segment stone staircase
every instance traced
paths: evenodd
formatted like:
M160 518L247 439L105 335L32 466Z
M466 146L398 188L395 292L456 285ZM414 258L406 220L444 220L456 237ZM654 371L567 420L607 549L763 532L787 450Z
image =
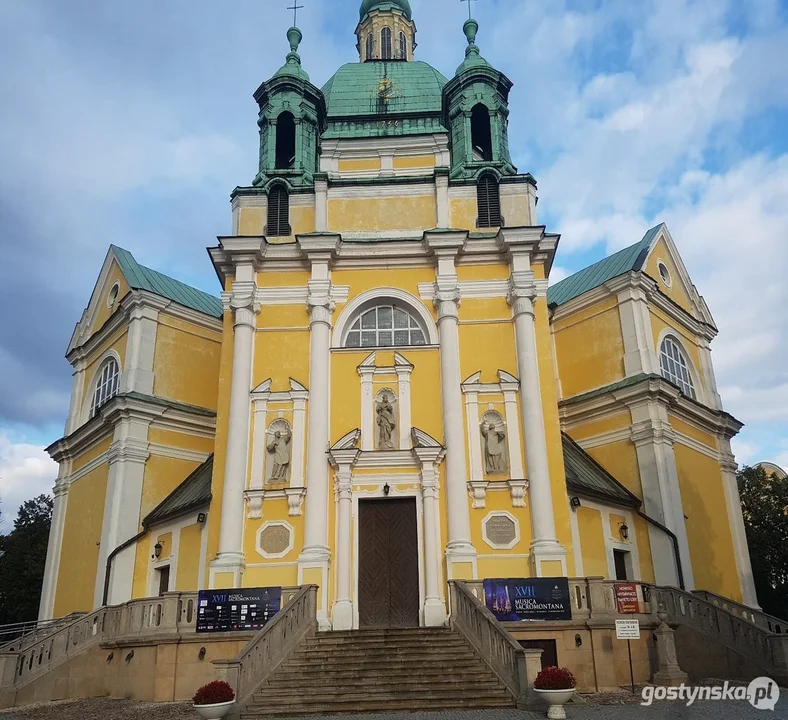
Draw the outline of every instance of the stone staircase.
M245 720L266 716L293 716L334 713L354 713L384 711L415 711L515 707L515 698L460 633L450 628L414 628L318 633L305 640L255 692L245 706L241 716Z

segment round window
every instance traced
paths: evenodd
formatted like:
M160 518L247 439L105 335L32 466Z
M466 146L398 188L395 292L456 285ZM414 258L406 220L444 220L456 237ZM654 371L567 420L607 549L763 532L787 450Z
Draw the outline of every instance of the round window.
M109 309L113 308L117 301L119 293L119 284L115 283L110 290L108 296L107 301L107 305Z
M661 261L658 264L658 268L660 276L663 282L669 287L671 286L672 282L670 273L665 263Z

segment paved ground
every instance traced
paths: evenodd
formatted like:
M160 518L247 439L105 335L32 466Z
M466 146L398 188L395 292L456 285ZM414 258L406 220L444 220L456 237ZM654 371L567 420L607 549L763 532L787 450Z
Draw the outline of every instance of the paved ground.
M604 696L585 703L567 705L568 720L754 720L758 718L776 718L788 720L788 692L784 692L774 712L754 709L748 702L699 702L688 708L682 704L655 702L650 708L632 704L631 696ZM122 700L99 699L95 700L53 703L8 711L0 711L0 720L196 720L198 717L189 704L164 704L134 703ZM330 716L330 720L535 720L546 717L544 712L495 711ZM311 718L290 718L289 720L311 720Z

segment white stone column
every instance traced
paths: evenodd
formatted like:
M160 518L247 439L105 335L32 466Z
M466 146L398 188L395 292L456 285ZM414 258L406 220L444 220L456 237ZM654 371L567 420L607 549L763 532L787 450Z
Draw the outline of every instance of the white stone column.
M447 618L446 602L441 591L443 582L440 564L440 529L434 520L438 515L439 485L438 468L445 451L441 448L415 448L414 452L419 460L421 467L420 474L422 493L422 503L424 546L425 587L424 626L443 626Z
M308 286L307 310L310 314L310 364L306 482L306 508L304 544L298 560L298 584L312 583L320 585L317 617L320 629L331 629L328 614L328 576L330 561L330 552L328 542L329 462L328 456L330 431L329 421L330 373L330 337L334 304L331 298L330 262L338 245L339 236L319 236L299 237L299 242L311 264L312 274Z
M525 479L525 474L523 466L523 459L521 443L521 437L517 412L516 389L502 383L502 387L504 395L504 403L508 435L507 439L509 448L510 472L511 478L515 480L520 480Z
M140 528L140 514L145 467L149 454L147 438L150 419L133 417L133 409L124 408L121 412L132 416L119 419L115 427L114 441L110 448L108 477L94 593L94 609L103 605L107 559L114 550L137 534ZM108 604L118 604L131 600L135 555L134 551L127 551L115 557L112 566L107 598Z
M411 406L410 377L413 370L413 366L409 364L405 365L397 363L395 369L398 380L398 391L399 395L398 399L399 415L399 450L407 450L411 449Z
M327 196L328 192L328 180L324 177L319 178L315 178L315 228L316 232L325 232L328 228Z
M60 461L60 470L58 479L54 487L54 497L52 519L48 543L44 577L39 609L39 620L48 620L54 618L54 607L67 506L68 502L69 480L71 461L64 459Z
M373 386L374 366L361 365L357 370L361 378L361 449L365 451L371 451L375 449L373 417Z
M448 174L436 173L435 183L436 187L437 228L450 228L449 181Z
M360 453L358 449L335 450L330 453L331 464L335 469L335 501L337 509L336 597L332 610L332 627L334 631L352 629L354 624L354 611L352 599L352 587L351 583L352 563L352 469Z
M744 604L755 609L760 609L755 588L750 556L746 535L736 474L738 470L738 466L730 449L730 442L726 438L719 441L722 456L721 465L723 486L725 495L727 512L730 525L737 571Z
M222 491L221 519L218 556L211 564L211 585L214 586L215 574L232 574L234 587L240 586L245 564L243 549L244 498L247 476L250 415L250 397L256 320L261 308L256 298L256 283L252 281L236 281L233 285L230 307L234 314L233 364L224 480Z
M90 403L91 399L85 398L86 367L86 363L84 359L80 359L74 365L73 381L69 412L65 428L65 436L69 435L82 425L83 413L86 403Z
M131 309L124 366L120 385L122 392L138 392L143 394L152 395L154 391L154 364L159 310L164 308L167 302L160 298L147 297Z
M704 387L707 403L711 407L720 411L723 406L721 397L718 391L713 365L711 351L708 338L704 338L699 348L700 364L700 370Z
M645 291L639 286L640 280L634 281L626 275L610 284L614 290L620 283L626 286L618 292L618 306L624 346L624 369L627 377L641 374L660 373L659 361L655 352L650 313Z
M291 396L293 400L293 431L292 464L290 488L303 488L305 484L304 465L304 456L306 433L306 409L308 393L305 389L298 391L291 391Z
M467 471L460 364L459 333L459 317L460 292L454 259L467 240L467 233L429 233L425 234L425 245L437 258L437 271L435 305L437 309L440 351L442 407L446 461L447 544L446 549L448 578L470 579L475 578L477 570L475 549L471 541L470 526L470 514L467 491L468 475Z
M536 290L532 283L520 282L513 271L512 290L509 297L513 312L515 329L518 369L521 385L521 416L525 442L532 528L531 559L533 569L537 577L543 576L543 562L560 561L565 567L565 551L557 541L550 474L549 469L538 362L534 306Z

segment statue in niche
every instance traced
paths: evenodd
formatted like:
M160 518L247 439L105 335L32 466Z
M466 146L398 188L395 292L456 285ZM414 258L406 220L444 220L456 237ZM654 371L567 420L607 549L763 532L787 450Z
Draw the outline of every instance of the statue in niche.
M487 412L482 418L480 429L484 442L485 473L489 475L505 474L508 470L505 427L501 416L496 412Z
M267 440L268 466L269 470L268 483L286 483L289 479L291 460L291 449L292 433L286 420L278 419L269 427Z
M395 407L396 399L392 391L383 389L376 400L376 418L378 442L377 443L377 449L384 451L397 449L398 445L396 416L395 411Z

